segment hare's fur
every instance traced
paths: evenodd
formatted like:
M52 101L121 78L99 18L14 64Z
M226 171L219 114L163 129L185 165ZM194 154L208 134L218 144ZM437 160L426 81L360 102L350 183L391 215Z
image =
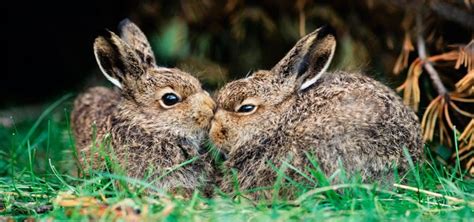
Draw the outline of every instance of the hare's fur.
M178 189L191 192L195 189L209 182L213 169L209 161L203 160L208 156L200 154L200 149L208 129L215 105L213 101L202 88L198 80L189 74L177 69L163 68L156 66L153 55L145 36L133 23L126 21L121 26L122 38L112 33L110 38L101 37L97 38L94 47L95 53L101 69L109 80L121 89L114 90L103 87L95 87L88 90L76 99L71 117L72 126L76 141L76 145L83 168L90 167L97 170L104 170L105 162L99 150L110 141L110 150L105 146L104 152L113 159L117 160L123 171L130 177L153 181L156 188L171 191ZM181 101L171 107L164 107L160 100L165 92L172 92L180 96ZM194 158L194 161L183 166L178 165Z
M309 176L308 168L314 168L308 157L313 154L322 169L328 176L336 172L341 164L350 174L359 173L366 182L391 177L390 168L397 166L399 172L404 172L410 167L402 149L406 148L415 162L422 158L422 138L417 116L412 110L403 104L401 98L392 90L380 83L359 73L335 72L326 72L324 67L332 55L336 42L331 35L313 37L322 34L317 31L299 41L283 60L270 71L258 71L249 77L229 83L217 94L218 109L213 120L210 135L215 144L227 153L225 169L236 169L238 186L243 190L252 188L272 186L275 182L277 171L285 161ZM220 184L224 191L231 191L235 185L232 174L227 174ZM247 103L258 106L255 112L249 114L236 112L238 106ZM286 174L296 181L310 182L297 172L287 167ZM316 77L319 72L324 72L320 79ZM273 191L268 191L263 194L268 197ZM327 62L315 61L328 58ZM300 86L313 84L306 88ZM312 61L303 61L309 57ZM314 68L312 63L319 63Z

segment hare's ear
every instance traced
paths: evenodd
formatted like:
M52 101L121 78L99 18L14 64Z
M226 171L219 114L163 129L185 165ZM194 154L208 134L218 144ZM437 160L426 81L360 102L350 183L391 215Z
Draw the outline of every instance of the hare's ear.
M120 39L120 37L110 31L110 38L98 37L94 43L94 53L98 64L102 72L108 80L121 89L131 81L136 81L141 75L145 73L142 63L135 51L130 48L127 43Z
M144 64L151 66L156 66L155 58L151 47L144 33L140 29L140 28L128 19L123 19L119 24L120 36L131 48L135 50Z
M318 29L299 40L296 44L287 54L271 71L280 76L278 78L287 78L296 80L296 88L303 90L314 84L327 70L333 58L336 46L336 41L334 33L332 29L326 26Z

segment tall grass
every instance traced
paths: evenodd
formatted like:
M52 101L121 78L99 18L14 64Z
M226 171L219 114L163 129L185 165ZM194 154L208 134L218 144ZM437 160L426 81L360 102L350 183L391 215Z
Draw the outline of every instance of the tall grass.
M449 168L438 163L428 153L426 161L420 164L410 162L411 170L405 175L401 175L395 179L396 186L391 184L382 186L383 182L371 184L362 183L358 177L347 177L343 168L332 175L324 175L312 155L308 153L307 158L311 160L311 165L304 170L298 169L286 162L278 168L274 167L278 176L273 186L266 188L273 191L273 199L254 201L247 198L247 194L264 188L252 190L240 190L236 182L236 192L229 194L221 192L216 188L216 195L209 199L197 192L190 198L169 195L153 187L153 183L145 179L129 178L120 170L113 170L113 173L90 171L79 175L75 159L74 143L68 119L70 103L67 95L51 105L35 120L16 123L11 127L0 127L0 216L0 221L5 218L22 219L29 218L82 220L87 219L99 219L106 220L120 217L130 220L162 220L173 221L177 220L216 221L230 220L235 221L258 221L277 220L281 221L320 220L345 221L390 220L423 220L430 221L463 220L467 221L474 217L474 181L465 178L459 167ZM291 189L297 191L297 198L285 198L283 190ZM296 181L287 175L287 171L293 171L303 177L304 181ZM119 169L112 156L107 160L114 169Z

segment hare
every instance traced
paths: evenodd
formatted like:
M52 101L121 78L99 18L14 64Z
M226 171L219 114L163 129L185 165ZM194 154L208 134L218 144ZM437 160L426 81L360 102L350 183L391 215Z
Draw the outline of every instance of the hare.
M202 89L199 81L189 74L175 68L157 67L151 47L144 34L136 25L128 20L123 20L119 26L121 37L111 32L109 37L97 37L94 43L94 53L98 64L105 77L116 86L117 90L113 90L103 87L95 87L88 90L75 100L71 120L81 164L85 166L90 165L95 170L103 170L105 165L98 149L103 141L110 141L111 149L108 154L116 159L128 176L140 179L147 177L150 181L155 180L154 184L155 188L174 192L175 189L191 191L206 183L213 170L211 164L200 153L200 147L209 129L216 104L207 92Z
M314 156L324 173L331 175L342 165L350 175L359 172L364 181L371 181L383 178L389 168L397 166L402 173L409 167L403 151L405 147L414 161L418 161L422 154L423 143L421 137L421 131L417 116L412 110L403 104L401 99L394 91L380 83L359 73L335 72L327 72L336 48L336 37L328 26L318 29L299 40L286 56L269 71L263 70L257 71L248 77L228 83L216 95L217 110L212 121L209 135L214 144L228 156L224 164L224 169L236 169L236 179L229 175L222 178L220 186L225 191L230 192L237 181L241 189L273 186L277 174L275 168L280 169L283 160L307 174L311 163L307 154ZM285 173L294 180L304 182L305 178L294 170L289 169ZM253 195L268 197L272 191Z

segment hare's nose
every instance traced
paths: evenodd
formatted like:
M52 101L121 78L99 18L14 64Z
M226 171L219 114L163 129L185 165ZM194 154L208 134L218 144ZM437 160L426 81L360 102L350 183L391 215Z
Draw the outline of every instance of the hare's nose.
M208 107L208 108L212 110L213 113L215 113L217 106L213 99L208 96L205 96L202 101L204 105Z
M210 109L215 110L217 106L216 105L216 104L212 98L208 97L207 97L205 101L206 101L206 105L207 104L212 108Z

